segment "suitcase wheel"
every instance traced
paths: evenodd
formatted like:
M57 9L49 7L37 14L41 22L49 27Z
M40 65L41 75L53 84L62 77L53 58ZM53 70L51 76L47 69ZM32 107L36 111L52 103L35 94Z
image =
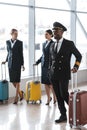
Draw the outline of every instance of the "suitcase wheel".
M70 124L70 128L72 128L72 124Z
M40 101L39 99L41 105L42 102L41 99Z
M36 104L36 101L34 101L34 104Z
M8 100L0 100L1 103L4 104L8 103Z
M33 101L33 104L36 104L36 101Z
M36 104L36 100L35 102L33 99L32 104Z
M33 100L32 103L32 104L36 104L38 102ZM38 100L41 105L42 101L40 100Z
M27 104L29 103L28 99L27 102L26 100Z

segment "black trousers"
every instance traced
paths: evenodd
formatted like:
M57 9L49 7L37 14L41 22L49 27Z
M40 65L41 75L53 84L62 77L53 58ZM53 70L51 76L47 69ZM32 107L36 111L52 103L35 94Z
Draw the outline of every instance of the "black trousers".
M65 117L66 114L66 110L64 101L65 102L68 104L69 99L69 95L68 88L69 80L53 80L52 82L55 93L57 98L58 106L58 107L62 116L63 114Z

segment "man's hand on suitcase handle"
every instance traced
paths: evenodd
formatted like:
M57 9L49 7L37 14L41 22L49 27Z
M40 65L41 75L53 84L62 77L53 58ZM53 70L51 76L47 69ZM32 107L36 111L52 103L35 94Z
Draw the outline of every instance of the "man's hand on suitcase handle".
M5 61L4 61L0 64L5 64L7 62Z
M77 68L75 66L72 70L71 68L72 73L76 73L77 72Z
M34 63L33 66L37 65L38 64Z
M23 72L25 69L25 67L22 65L21 67Z

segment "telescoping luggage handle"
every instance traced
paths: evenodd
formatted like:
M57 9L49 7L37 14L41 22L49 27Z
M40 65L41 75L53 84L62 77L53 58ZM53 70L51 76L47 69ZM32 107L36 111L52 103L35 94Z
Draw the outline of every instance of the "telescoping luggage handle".
M77 72L75 73L71 72L71 80L72 92L77 91L78 91L77 86ZM75 87L74 88L74 86L75 86Z
M6 64L2 64L1 62L1 79L3 80L6 80ZM3 67L4 65L5 75L5 79L4 78L3 73L4 75L3 71Z
M38 65L33 65L33 79L35 82L35 67L37 67L36 78L37 76L37 81L39 81L38 72Z

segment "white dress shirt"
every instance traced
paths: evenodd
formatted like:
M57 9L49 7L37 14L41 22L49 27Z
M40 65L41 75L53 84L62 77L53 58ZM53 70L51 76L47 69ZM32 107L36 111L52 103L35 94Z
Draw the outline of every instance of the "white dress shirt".
M45 49L47 47L50 42L51 41L47 41L46 46L45 44Z
M58 53L61 47L63 40L63 36L59 41L58 43L56 41L55 45L55 49L57 45L58 44L57 53Z
M10 39L11 44L11 48L13 48L14 45L16 41L15 39L13 43Z

